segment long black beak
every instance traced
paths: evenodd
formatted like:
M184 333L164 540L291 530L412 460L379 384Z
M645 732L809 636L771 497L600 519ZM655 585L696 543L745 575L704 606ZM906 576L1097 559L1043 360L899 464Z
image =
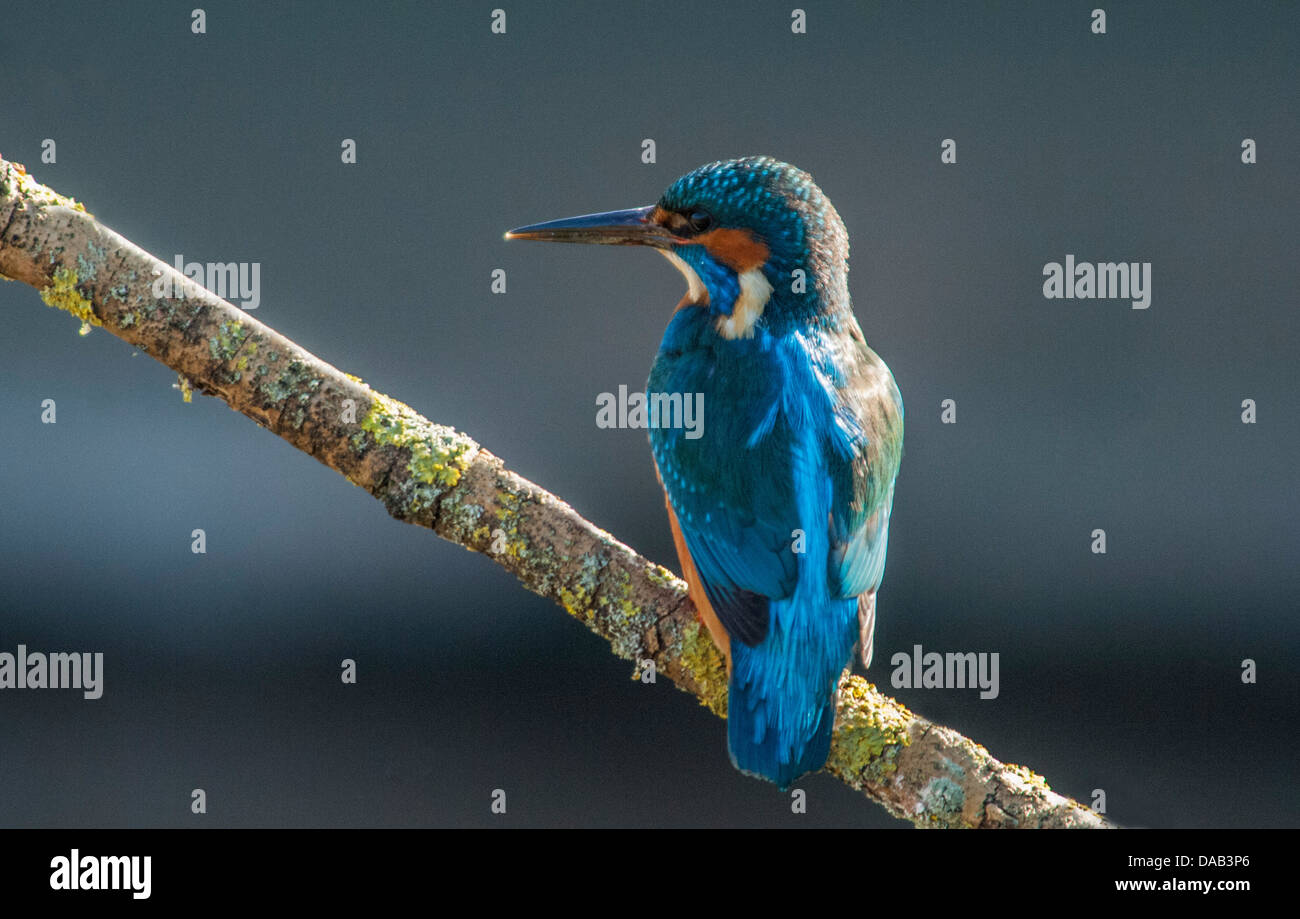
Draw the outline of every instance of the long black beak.
M664 250L686 241L675 236L661 225L649 219L656 207L652 206L592 214L550 221L521 227L508 231L505 235L505 239L528 239L559 242L617 245L647 245Z

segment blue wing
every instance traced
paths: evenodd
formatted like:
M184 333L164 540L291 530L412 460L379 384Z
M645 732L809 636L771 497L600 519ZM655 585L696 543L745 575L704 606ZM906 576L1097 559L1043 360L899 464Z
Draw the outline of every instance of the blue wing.
M703 394L703 427L698 437L681 428L652 427L650 435L655 461L693 563L718 619L732 637L752 647L762 641L768 630L769 602L791 596L799 572L792 546L793 533L799 526L788 427L780 410L784 378L777 356L755 342L723 341L705 326L708 312L698 309L679 310L670 325L647 387L649 392Z

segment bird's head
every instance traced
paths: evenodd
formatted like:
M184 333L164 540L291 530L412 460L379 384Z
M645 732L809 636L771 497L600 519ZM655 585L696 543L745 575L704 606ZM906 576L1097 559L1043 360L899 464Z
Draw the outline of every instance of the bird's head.
M758 327L805 321L848 307L847 280L847 235L838 213L806 172L768 157L749 157L707 164L679 178L650 206L563 219L518 228L505 235L510 238L623 245L648 245L662 252L685 275L689 288L679 307L703 307L713 312L718 333L727 338L751 337Z

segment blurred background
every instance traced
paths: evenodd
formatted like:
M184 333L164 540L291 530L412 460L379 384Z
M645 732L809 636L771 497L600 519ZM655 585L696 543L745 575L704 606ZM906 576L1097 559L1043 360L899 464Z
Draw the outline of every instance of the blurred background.
M491 33L492 4L207 4L206 35L192 34L188 6L46 2L39 17L0 30L0 151L162 260L260 262L261 320L341 368L472 437L651 559L677 567L644 431L597 428L596 394L642 385L683 280L649 251L504 243L502 231L530 221L652 203L677 175L715 158L767 153L810 170L846 221L852 243L851 294L868 340L894 371L908 412L871 678L921 714L957 729L1086 803L1102 788L1110 818L1134 826L1295 826L1299 655L1297 280L1299 7L1287 3L1114 5L1103 36L1091 32L1090 4L807 4L807 34L792 35L790 4L667 2L506 5L506 34ZM79 338L76 321L21 284L1 284L0 650L103 651L104 693L0 691L0 826L906 826L826 775L806 777L807 815L791 815L788 797L731 769L722 723L665 680L647 687L595 636L486 559L393 520L367 494L211 398L182 403L173 372L100 329ZM1042 266L1070 253L1081 261L1151 261L1152 302L1043 299ZM1001 691L889 689L890 656L918 644L928 651L999 652ZM207 791L208 815L190 814L191 789ZM358 684L340 683L341 659L357 660ZM494 788L507 790L507 815L488 812ZM57 400L57 424L40 424L42 399ZM356 139L357 165L339 162L343 138ZM192 529L207 531L207 555L190 553ZM1242 139L1258 142L1258 164L1242 165ZM956 400L957 424L940 424L941 400ZM507 270L508 293L489 292L494 268ZM956 140L958 164L939 162L943 139ZM1093 528L1106 529L1107 554L1090 552ZM1258 684L1242 684L1243 659L1257 661ZM57 141L57 163L41 164L43 139ZM1245 398L1257 401L1258 424L1241 423ZM641 163L644 138L656 141L657 163Z

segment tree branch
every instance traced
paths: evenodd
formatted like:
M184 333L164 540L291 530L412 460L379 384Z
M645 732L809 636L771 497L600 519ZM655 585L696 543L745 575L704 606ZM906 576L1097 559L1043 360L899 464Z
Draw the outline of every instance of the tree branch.
M725 716L727 680L723 660L696 618L683 582L584 519L560 499L508 470L501 461L464 434L433 422L319 359L256 319L189 281L176 270L97 222L81 205L34 181L20 165L0 160L0 275L34 286L44 301L108 331L178 372L196 390L216 397L370 492L396 519L430 528L444 538L493 558L535 593L554 601L610 643L616 655L638 662L646 661L719 715ZM1108 827L1106 819L1050 789L1042 778L1022 767L1001 763L971 739L919 717L856 675L841 683L836 730L827 771L884 806L892 814L922 827Z

